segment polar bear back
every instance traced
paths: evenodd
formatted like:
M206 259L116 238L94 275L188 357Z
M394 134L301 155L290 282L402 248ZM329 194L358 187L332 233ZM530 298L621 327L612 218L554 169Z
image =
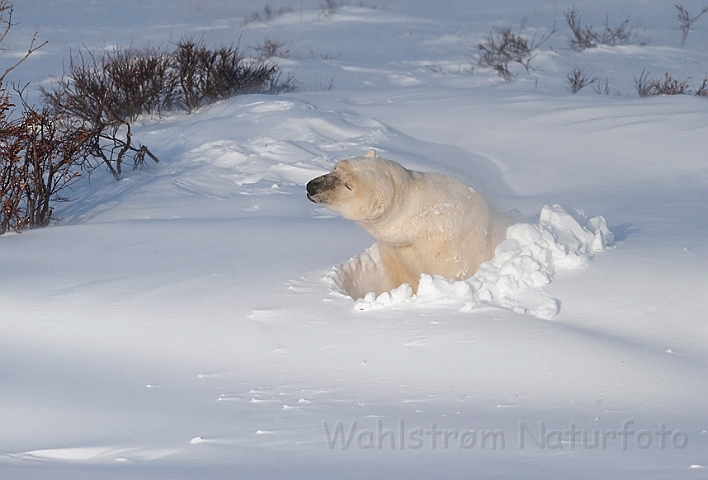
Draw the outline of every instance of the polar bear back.
M506 237L506 230L511 223L506 216L494 210L482 196L471 187L457 178L436 173L410 172L410 179L394 190L399 197L385 217L385 221L360 223L377 241L380 254L392 288L407 282L416 291L421 274L440 275L444 277L459 280L471 277L481 264L494 256L494 248Z

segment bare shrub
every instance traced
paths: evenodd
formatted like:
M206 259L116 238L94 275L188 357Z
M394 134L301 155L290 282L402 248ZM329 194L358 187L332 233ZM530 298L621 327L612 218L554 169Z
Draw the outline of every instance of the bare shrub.
M566 22L570 28L573 35L569 41L570 47L577 51L581 51L588 48L595 48L597 45L597 34L590 26L581 26L581 18L578 11L574 7L564 13L564 15Z
M512 32L511 27L506 27L495 29L486 37L484 42L478 44L478 55L476 61L476 66L493 68L504 81L511 81L516 77L509 69L509 63L518 63L526 69L527 73L533 69L531 64L535 56L535 51L556 32L555 25L550 33L539 38L534 37L530 39L524 36ZM467 55L472 60L473 56Z
M424 66L430 71L436 74L443 75L448 75L471 74L474 72L474 65L469 66L465 66L459 65L454 68L446 68L441 65L428 65L430 64Z
M5 77L21 64L34 52L45 44L36 45L37 33L31 40L26 54L4 71L0 78L0 235L11 229L18 232L22 229L48 225L52 212L51 202L63 200L59 193L79 176L78 166L85 157L86 132L64 128L48 107L38 110L29 106L23 98L21 90L14 89L20 105L17 112L12 96L4 85ZM0 0L0 24L5 24L0 36L1 45L14 25L12 20L13 8L6 0Z
M700 87L698 87L695 93L698 96L708 97L708 77L705 77Z
M247 58L241 55L237 47L220 47L214 50L207 48L202 41L195 41L192 37L180 41L173 55L173 66L177 74L181 106L189 112L211 103L240 94L266 93L275 94L296 89L296 84L292 76L288 76L285 80L281 80L281 72L277 64L262 60Z
M283 77L283 73L281 69L277 69L274 75L267 80L262 89L262 93L274 95L277 95L281 93L297 91L301 89L302 85L301 83L297 81L292 71Z
M674 79L666 72L663 80L650 78L648 72L642 71L639 78L635 78L635 83L638 93L642 97L656 96L663 95L679 95L690 94L693 92L688 82L688 78L685 82ZM705 89L706 81L702 85L698 90Z
M312 86L306 86L304 91L329 91L333 89L335 80L335 77L331 77L329 81L326 82L320 79L318 85Z
M85 171L89 172L103 163L116 179L121 179L123 162L130 157L133 161L133 169L145 167L147 158L160 161L146 146L134 141L130 124L141 114L160 114L173 108L183 108L189 112L218 100L243 93L278 93L295 89L299 87L292 74L283 79L281 71L275 63L242 56L236 47L209 49L200 41L185 39L179 42L176 49L169 53L155 48L114 50L98 55L82 52L71 56L69 69L52 89L41 89L45 104L40 110L28 105L21 90L15 88L15 97L21 102L18 109L2 82L7 75L43 44L36 46L36 33L25 55L0 76L0 235L11 229L16 231L49 224L52 212L51 202L66 200L59 194ZM6 27L0 34L0 45L12 27L12 6L5 0L0 0L0 24Z
M52 115L68 130L85 132L84 142L87 155L102 162L117 181L121 178L123 161L129 156L133 161L133 169L140 168L145 165L145 155L159 163L158 158L144 145L135 145L133 141L130 124L127 120L117 118L111 113L106 113L107 103L101 100L94 89L91 96L81 96L82 90L70 92L65 91L55 92L45 92L45 100ZM84 161L84 166L94 168L90 163ZM92 111L93 106L96 110Z
M287 6L280 6L277 10L269 5L265 5L262 12L255 12L249 16L244 17L243 24L246 25L253 22L268 22L276 18L295 11L293 7Z
M103 123L133 121L142 113L157 114L172 107L177 100L175 89L176 80L171 70L171 61L169 55L157 49L150 48L141 50L132 47L126 50L117 48L98 57L90 53L80 52L70 58L69 71L58 81L58 87L51 91L45 89L41 90L49 103L61 111L95 123ZM102 116L100 120L95 117L100 112Z
M200 40L185 38L178 42L174 51L166 52L156 48L137 49L132 47L126 50L117 49L98 55L81 52L71 57L68 71L52 90L41 89L46 101L61 112L97 124L125 123L133 121L141 114L159 115L174 108L181 108L190 112L216 101L240 94L259 93L278 93L296 88L296 84L291 76L281 81L281 72L276 63L244 57L237 47L219 47L211 50ZM282 45L275 42L265 43L272 49Z
M87 142L91 135L90 131L63 124L60 118L48 107L36 110L25 102L20 91L16 97L20 99L22 111L14 120L9 120L10 109L14 107L10 95L3 90L0 98L0 235L11 229L18 232L26 228L45 226L49 224L53 210L51 202L67 200L59 194L80 176L80 167L90 154Z
M652 80L652 87L655 95L670 95L689 94L693 92L688 84L688 80L684 81L680 81L672 78L668 73L665 73L665 79L662 81Z
M649 78L649 72L643 70L638 78L634 77L635 86L638 93L640 97L647 97L652 95L653 88L652 85L652 79Z
M144 145L134 142L130 124L141 114L160 115L166 111L179 108L192 112L208 104L240 94L257 93L275 94L296 89L298 85L292 74L282 79L280 70L275 63L244 57L236 47L221 47L211 50L200 40L185 38L178 42L174 51L166 52L156 48L137 49L132 47L126 50L117 49L98 55L83 52L71 57L69 69L52 90L42 89L44 100L65 123L74 123L76 127L92 132L86 143L92 155L101 161L116 179L121 179L123 160L133 159L133 169L145 166L146 157L158 162L157 157Z
M581 51L590 48L596 48L599 44L608 45L624 45L634 43L646 43L640 40L635 28L630 22L630 17L627 17L623 22L616 26L611 26L607 14L602 30L598 32L594 27L586 25L582 25L579 11L574 6L564 13L565 20L571 30L572 35L569 40L569 44L572 49L576 51Z
M610 95L614 92L617 95L619 95L619 91L614 87L613 81L606 77L603 83L598 80L594 83L592 87L594 91L598 94Z
M708 6L703 7L703 9L696 15L692 17L686 9L680 4L676 4L675 7L678 11L676 17L678 21L678 25L677 29L681 31L682 35L681 46L683 47L689 33L693 28L693 24L704 14L708 11Z
M280 42L267 38L265 38L262 44L258 44L252 49L257 53L257 57L262 60L265 60L273 58L288 58L291 50L283 48L287 45L287 42Z
M587 86L591 85L598 81L598 78L589 76L582 67L576 67L566 76L567 84L568 84L567 88L574 94L578 92L583 88Z
M117 180L122 176L122 164L127 155L133 159L133 168L143 166L146 154L156 162L157 158L143 145L134 146L129 124L142 113L157 114L172 107L178 101L175 89L176 81L171 71L169 55L155 49L137 50L131 47L127 50L116 49L98 58L91 54L72 56L69 69L53 90L40 89L45 101L55 116L65 125L71 125L73 129L88 132L85 144L90 155L100 160Z

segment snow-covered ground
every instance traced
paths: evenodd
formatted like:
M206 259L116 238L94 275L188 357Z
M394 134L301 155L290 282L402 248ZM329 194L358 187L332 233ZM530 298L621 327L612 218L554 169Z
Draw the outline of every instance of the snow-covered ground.
M267 21L243 23L267 1L127 0L16 0L14 26L0 59L6 64L22 53L35 30L50 43L12 73L12 80L47 86L60 74L71 50L166 44L189 34L210 42L254 46L267 38L286 42L289 56L278 61L304 84L300 92L278 96L241 96L188 115L177 113L140 122L133 133L163 160L118 181L101 171L75 185L70 203L58 204L51 227L0 236L0 475L3 479L452 478L706 478L708 470L708 162L708 99L691 96L638 98L633 81L644 70L699 85L708 72L708 16L699 19L682 49L672 1L376 1L352 2L327 17L317 1L282 2L293 11ZM304 184L343 158L364 154L370 148L410 168L456 175L475 187L501 209L519 209L531 224L546 223L576 209L605 219L616 240L574 268L559 268L522 303L483 302L467 287L429 278L427 295L358 302L332 289L332 269L369 248L373 240L354 224L306 200ZM467 56L494 26L523 24L529 36L558 31L537 51L532 72L513 67L518 79L503 85L494 71L477 67L469 74ZM587 25L618 24L629 15L645 45L605 46L579 53L570 50L563 12L575 4ZM573 96L565 87L565 77L576 65L613 84L610 95L596 94L590 86ZM539 298L557 301L558 313L526 308ZM685 1L688 12L699 12L702 3Z

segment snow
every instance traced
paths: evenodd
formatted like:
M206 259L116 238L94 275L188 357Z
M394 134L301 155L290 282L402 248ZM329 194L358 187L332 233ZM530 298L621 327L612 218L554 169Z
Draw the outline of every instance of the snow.
M15 25L1 58L17 58L35 31L51 42L10 75L12 80L47 86L59 76L71 50L166 44L188 34L213 42L253 46L267 37L286 42L291 55L280 63L305 85L300 92L276 96L239 96L188 115L174 112L161 119L143 118L133 129L134 136L162 160L117 182L101 171L73 186L71 202L56 205L54 225L0 237L0 475L6 479L414 478L704 478L708 460L708 329L705 294L708 289L708 168L705 164L708 115L706 99L692 96L638 98L632 79L644 70L699 85L708 72L708 19L699 19L682 49L671 2L625 0L612 2L385 1L347 6L325 18L317 1L292 2L293 12L244 26L243 20L268 2L25 0L15 3ZM411 169L456 175L504 210L519 209L527 221L512 227L494 259L464 283L425 275L415 296L405 286L376 298L366 294L379 266L371 238L354 224L306 200L304 184L343 158L361 155L371 148ZM559 29L533 60L536 69L504 85L489 68L467 73L467 56L495 25L519 29L524 17L529 33L547 34L555 21ZM562 12L575 4L588 24L619 23L629 14L648 44L570 51ZM612 95L598 95L588 87L574 96L565 87L565 75L576 65L613 84ZM683 2L690 12L700 11L701 2Z

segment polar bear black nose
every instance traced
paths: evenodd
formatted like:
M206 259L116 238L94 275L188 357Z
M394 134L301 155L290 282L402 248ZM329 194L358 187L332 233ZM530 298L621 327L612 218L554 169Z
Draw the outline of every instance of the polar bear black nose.
M309 181L306 187L308 199L316 203L320 203L321 199L317 198L316 196L328 190L336 189L335 188L342 183L336 175L328 174L321 176Z
M306 190L307 190L308 198L322 191L324 186L326 182L325 176L321 176L314 179L307 183Z

